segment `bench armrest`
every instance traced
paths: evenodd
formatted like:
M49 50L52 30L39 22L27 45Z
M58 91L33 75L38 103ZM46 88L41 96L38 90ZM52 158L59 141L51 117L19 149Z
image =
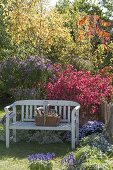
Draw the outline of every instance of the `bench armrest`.
M80 105L79 104L72 110L71 119L71 127L72 131L76 131L76 140L78 144L79 138L79 113ZM74 135L75 135L75 134L74 133Z
M6 114L12 112L8 109L13 108L14 104L12 104L10 105L5 107L4 109Z
M78 104L72 111L71 117L71 121L74 122L75 122L75 121L77 117L78 115L79 117L79 113L80 105Z
M9 109L14 107L14 104L10 104L12 105L7 106L4 108L6 115L5 114L6 120L6 125L9 125L9 120L16 116L16 113L13 112L13 108L12 110L9 110Z

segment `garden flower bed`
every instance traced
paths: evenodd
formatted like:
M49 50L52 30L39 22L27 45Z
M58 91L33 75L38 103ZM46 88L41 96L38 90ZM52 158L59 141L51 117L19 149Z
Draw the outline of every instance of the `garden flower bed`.
M22 169L27 170L34 170L40 168L40 170L43 170L49 168L48 170L70 170L74 169L78 170L82 169L86 170L89 169L87 168L96 170L99 168L103 170L111 170L113 169L112 164L113 166L113 145L110 144L107 140L103 132L102 131L103 127L103 123L95 121L93 122L89 122L81 127L81 128L80 132L85 134L86 136L83 135L80 141L80 142L79 146L77 146L75 151L72 152L70 148L70 144L66 142L53 144L39 144L36 142L26 142L27 138L27 134L26 133L26 138L24 133L23 132L23 137L25 137L25 141L21 141L16 144L13 144L13 148L12 145L6 152L5 143L1 141L0 142L0 153L0 170L10 170L14 169L18 170ZM2 127L1 126L0 134L0 136L3 131ZM55 140L56 137L53 139ZM22 133L21 136L22 138ZM41 135L40 133L39 136ZM58 134L61 135L63 134Z

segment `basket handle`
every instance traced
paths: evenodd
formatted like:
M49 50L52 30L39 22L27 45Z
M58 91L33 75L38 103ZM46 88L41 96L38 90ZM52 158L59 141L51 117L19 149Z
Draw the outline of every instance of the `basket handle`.
M47 111L48 103L48 101L44 101L43 104L43 108L46 114Z

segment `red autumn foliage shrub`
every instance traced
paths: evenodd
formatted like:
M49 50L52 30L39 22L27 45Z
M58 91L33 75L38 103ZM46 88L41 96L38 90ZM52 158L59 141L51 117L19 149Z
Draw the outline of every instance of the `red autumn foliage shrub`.
M111 86L109 77L103 77L99 74L95 75L91 75L89 71L79 71L75 70L72 66L67 66L67 68L57 76L57 79L51 79L49 83L47 84L46 88L48 99L55 99L70 100L75 101L81 104L81 108L82 110L87 112L88 113L96 113L99 111L99 107L103 99L104 100L110 101L112 96L112 84Z

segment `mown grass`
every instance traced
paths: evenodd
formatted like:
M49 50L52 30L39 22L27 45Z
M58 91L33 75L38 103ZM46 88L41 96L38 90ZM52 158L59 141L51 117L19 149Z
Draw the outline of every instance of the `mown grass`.
M29 168L29 163L27 159L27 158L29 154L38 153L43 153L52 152L56 153L56 157L53 162L53 169L55 170L59 170L61 169L60 164L62 158L71 151L70 149L70 145L65 143L61 144L50 144L42 145L38 144L35 142L30 143L24 142L20 142L13 144L11 144L9 149L6 149L5 144L5 142L0 142L0 170L28 170Z
M29 170L29 163L27 158L29 154L38 153L44 153L51 152L56 154L56 158L52 161L53 165L53 169L56 170L60 170L61 168L61 163L60 163L62 158L71 151L70 145L69 143L51 144L42 144L44 145L39 144L36 142L32 142L28 143L24 141L19 142L15 143L11 143L9 149L6 149L5 142L0 141L0 170ZM4 110L0 110L0 119L2 118L5 113ZM4 126L0 125L0 134L3 130L3 127Z

